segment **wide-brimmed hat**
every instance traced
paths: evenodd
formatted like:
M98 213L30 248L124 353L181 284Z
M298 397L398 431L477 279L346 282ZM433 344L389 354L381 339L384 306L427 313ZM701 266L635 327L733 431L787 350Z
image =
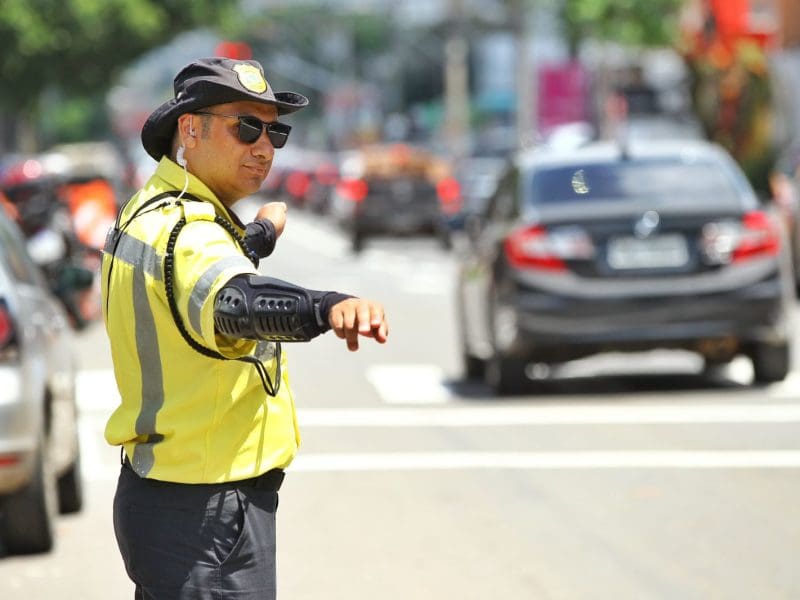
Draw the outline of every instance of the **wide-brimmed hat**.
M181 69L174 79L174 97L155 109L144 124L141 134L142 143L147 153L157 161L170 153L173 137L178 119L181 115L214 105L238 101L254 101L276 106L280 115L292 113L308 105L308 99L300 94L292 92L274 92L265 77L262 66L255 60L236 60L225 58L214 57L195 60Z

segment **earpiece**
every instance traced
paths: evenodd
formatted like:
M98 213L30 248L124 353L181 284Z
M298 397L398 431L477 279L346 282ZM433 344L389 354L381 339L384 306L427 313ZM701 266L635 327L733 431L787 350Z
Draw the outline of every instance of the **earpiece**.
M189 135L193 137L197 136L196 135L193 125L193 119L190 115L189 120Z
M187 165L187 161L184 155L185 147L182 145L178 148L176 158L176 162L185 169Z

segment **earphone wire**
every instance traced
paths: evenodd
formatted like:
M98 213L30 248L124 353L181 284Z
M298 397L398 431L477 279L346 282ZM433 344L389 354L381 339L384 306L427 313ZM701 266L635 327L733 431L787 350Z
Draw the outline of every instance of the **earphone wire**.
M178 202L184 195L188 191L189 181L187 166L187 162L183 155L185 147L181 146L178 151L177 161L182 167L184 171L184 175L185 181L183 188L178 196L176 197L175 201Z

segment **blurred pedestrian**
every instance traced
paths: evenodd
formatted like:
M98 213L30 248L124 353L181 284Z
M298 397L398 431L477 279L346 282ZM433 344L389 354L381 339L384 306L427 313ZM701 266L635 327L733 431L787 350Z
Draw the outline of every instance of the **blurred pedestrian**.
M175 96L152 112L142 129L142 145L158 163L155 173L122 210L106 241L102 270L104 314L121 402L108 421L105 434L108 443L122 446L123 461L114 502L114 530L126 568L140 599L269 599L275 597L275 513L282 479L298 448L299 434L282 342L307 341L331 329L354 351L360 335L384 343L389 333L381 304L333 292L319 292L258 274L258 261L271 253L286 224L286 205L266 202L250 225L243 224L230 209L237 201L258 191L269 171L275 150L284 146L291 128L276 119L306 106L307 99L293 92L274 92L257 61L209 58L196 60L180 70L174 81Z

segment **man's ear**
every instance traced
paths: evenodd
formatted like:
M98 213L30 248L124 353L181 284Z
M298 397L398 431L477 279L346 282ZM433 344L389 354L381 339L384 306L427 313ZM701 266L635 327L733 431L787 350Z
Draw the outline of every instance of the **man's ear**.
M196 132L194 128L193 115L189 114L184 114L179 117L178 122L178 128L181 144L188 148L193 148L196 146L197 142Z

